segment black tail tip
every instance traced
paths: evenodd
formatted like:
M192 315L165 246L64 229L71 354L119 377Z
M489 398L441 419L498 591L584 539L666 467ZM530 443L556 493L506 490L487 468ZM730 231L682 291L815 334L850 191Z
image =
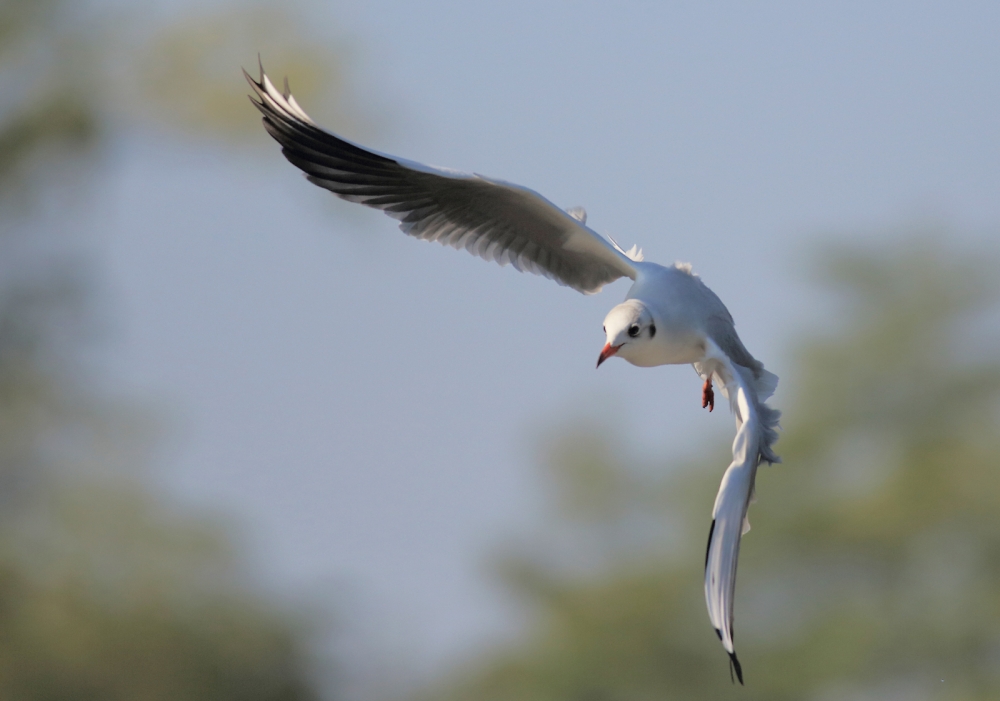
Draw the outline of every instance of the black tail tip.
M744 682L741 664L740 663L734 650L734 652L729 653L730 659L730 666L731 676L733 671L735 671L736 678L742 686L744 686Z

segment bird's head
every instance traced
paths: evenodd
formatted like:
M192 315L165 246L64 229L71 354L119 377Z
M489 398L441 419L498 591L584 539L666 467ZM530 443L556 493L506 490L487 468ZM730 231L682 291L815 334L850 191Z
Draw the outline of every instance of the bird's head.
M617 355L634 364L643 365L642 357L650 351L650 341L656 336L657 330L653 315L643 303L635 299L629 299L613 308L607 315L604 321L604 329L607 339L606 344L602 350L597 363L598 367L611 356Z

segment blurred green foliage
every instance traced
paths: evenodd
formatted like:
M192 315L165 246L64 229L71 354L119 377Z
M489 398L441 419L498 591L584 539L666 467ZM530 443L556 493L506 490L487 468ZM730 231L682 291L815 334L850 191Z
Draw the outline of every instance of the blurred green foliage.
M281 27L271 43L286 60L306 56L321 66L337 66L331 49L297 38L294 21L265 4L202 22L190 17L172 26L140 26L132 15L90 15L77 4L60 0L0 0L0 229L0 516L0 700L27 701L202 699L244 701L288 701L318 698L320 685L311 651L315 631L303 612L287 611L253 590L226 531L217 520L157 498L142 478L143 444L149 432L140 409L100 392L82 357L92 349L95 321L89 298L88 273L61 239L58 216L36 216L36 202L58 200L66 221L73 217L73 199L59 186L81 187L113 131L152 117L175 128L175 136L221 138L232 130L232 101L256 126L236 60L225 52L207 50L226 36L246 36L245 27ZM150 77L153 66L172 65L171 73ZM253 58L259 47L229 41ZM226 71L229 92L219 90L220 69Z
M68 700L81 699L213 699L284 701L319 698L311 674L305 627L241 587L238 569L219 532L207 522L165 507L138 486L100 480L64 478L32 497L29 509L21 509L20 518L7 519L0 534L0 698Z
M758 501L749 511L753 530L744 538L736 603L737 646L746 675L747 687L732 686L724 654L708 622L703 597L701 564L711 505L728 456L721 450L711 460L667 469L630 459L628 448L591 426L570 428L553 439L545 450L563 534L506 559L502 574L535 614L524 640L442 681L426 698L524 701L668 699L1000 699L1000 357L996 352L996 327L983 326L984 312L997 311L996 260L958 254L941 244L947 234L901 241L882 250L826 249L821 256L821 276L844 308L797 352L796 370L783 379L789 397L780 449L784 464L762 469L758 477Z
M97 118L83 93L83 85L72 82L77 71L66 68L74 65L77 55L72 39L61 26L61 4L55 0L0 0L0 79L4 87L4 96L0 103L0 188L5 192L26 176L25 165L47 148L78 149L91 141L97 128Z
M259 113L248 107L246 84L238 72L241 66L256 77L258 70L258 54L271 76L293 76L296 95L324 115L324 121L332 128L358 129L344 101L330 98L343 96L346 81L340 69L343 64L344 42L332 42L303 34L304 21L297 21L289 4L246 5L240 9L186 18L171 26L160 29L144 51L133 75L137 82L127 87L136 115L191 133L206 133L215 138L239 144L271 144L258 138L261 134Z
M998 291L990 261L961 257L925 237L879 251L828 250L823 254L825 280L846 303L844 313L800 349L798 368L782 381L791 390L780 451L786 463L762 470L742 554L737 599L737 639L748 687L734 688L704 609L700 567L712 500L727 459L724 439L710 461L665 469L630 458L628 448L589 425L566 429L545 448L563 525L558 537L506 559L502 573L536 615L522 643L497 653L426 692L428 697L453 700L783 699L824 698L1000 699L1000 361L976 314L995 309ZM101 464L122 461L122 447L137 439L131 410L93 391L74 356L87 331L86 283L76 271L31 260L22 239L0 236L0 699L310 699L317 695L310 671L308 627L250 591L224 531L210 521L154 499L134 472L108 474ZM97 29L62 0L0 0L0 224L7 225L15 192L48 186L43 167L93 155L110 130L134 120L216 140L259 126L237 72L261 51L276 75L291 73L304 103L311 89L343 87L337 54L275 5L259 4L132 33L129 18L102 17Z

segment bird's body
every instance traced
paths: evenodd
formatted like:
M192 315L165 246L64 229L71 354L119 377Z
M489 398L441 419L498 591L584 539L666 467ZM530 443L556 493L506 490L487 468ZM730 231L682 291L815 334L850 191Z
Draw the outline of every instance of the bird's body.
M316 126L287 90L278 91L262 71L259 81L247 76L255 92L266 130L282 145L285 158L305 172L309 180L345 199L377 208L399 221L401 230L412 236L464 249L482 258L542 275L589 295L620 276L634 280L625 301L612 309L605 318L606 341L597 365L616 355L639 367L691 363L704 381L703 405L714 406L713 379L728 398L738 426L731 464L725 473L714 508L706 558L705 591L710 618L742 684L742 673L732 641L733 599L740 539L747 528L746 512L754 492L754 480L759 462L778 462L773 450L779 413L763 402L776 388L777 378L746 350L722 301L684 264L664 266L644 261L638 249L625 251L587 227L583 209L562 210L531 189L487 177L423 165L362 148Z
M649 343L632 352L618 351L618 355L634 365L644 367L672 364L691 364L705 359L707 331L702 310L708 306L717 307L721 318L728 318L728 312L711 290L694 274L689 266L679 264L667 267L647 262L635 262L637 277L625 299L640 301L650 312L660 333L654 334Z

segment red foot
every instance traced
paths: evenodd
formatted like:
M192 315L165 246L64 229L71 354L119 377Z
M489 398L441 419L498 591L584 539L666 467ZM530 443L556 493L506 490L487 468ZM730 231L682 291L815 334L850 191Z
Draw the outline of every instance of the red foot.
M711 377L705 380L703 387L702 404L702 408L708 408L710 412L714 409L714 392L712 386Z

